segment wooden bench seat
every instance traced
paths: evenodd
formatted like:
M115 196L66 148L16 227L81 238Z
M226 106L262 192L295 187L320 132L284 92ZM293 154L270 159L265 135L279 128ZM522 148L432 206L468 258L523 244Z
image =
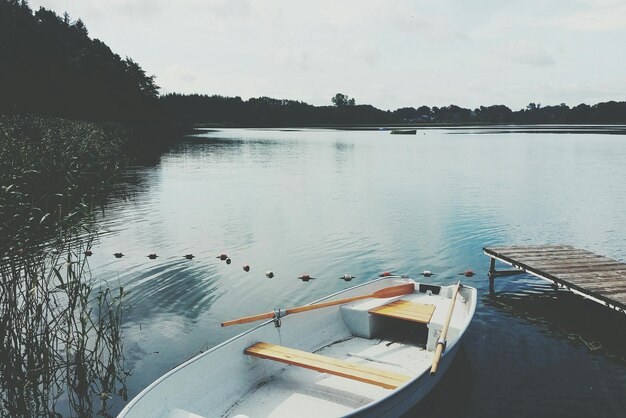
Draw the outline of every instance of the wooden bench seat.
M368 312L372 314L379 315L421 323L429 323L436 307L433 305L411 302L403 300L397 300L392 302L369 310Z
M321 355L263 342L259 342L245 349L245 354L253 356L276 361L313 370L363 382L379 386L388 389L395 389L411 379L411 377L363 365Z

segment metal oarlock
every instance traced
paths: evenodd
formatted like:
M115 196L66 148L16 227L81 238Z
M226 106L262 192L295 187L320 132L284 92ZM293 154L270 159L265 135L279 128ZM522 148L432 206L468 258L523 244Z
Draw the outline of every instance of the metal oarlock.
M274 311L274 317L273 321L275 325L277 328L281 327L281 318L286 315L285 314L283 310L280 309L282 308L275 308Z
M447 344L447 340L439 338L437 341L437 345L441 344L443 349L443 351L445 351Z

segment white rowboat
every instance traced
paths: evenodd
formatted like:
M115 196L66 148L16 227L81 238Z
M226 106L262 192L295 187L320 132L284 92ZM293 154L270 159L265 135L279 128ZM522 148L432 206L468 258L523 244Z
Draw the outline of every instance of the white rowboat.
M276 320L269 320L191 359L162 376L136 396L119 414L118 418L205 418L360 417L398 417L417 404L436 384L451 364L463 335L475 312L477 296L476 289L465 286L442 286L416 283L412 279L390 276L356 286L317 301L331 306L313 309L288 315ZM387 297L389 289L402 289L401 295ZM359 300L343 303L338 300L360 296ZM437 347L443 351L439 361L435 360ZM434 363L438 363L436 373L430 374Z

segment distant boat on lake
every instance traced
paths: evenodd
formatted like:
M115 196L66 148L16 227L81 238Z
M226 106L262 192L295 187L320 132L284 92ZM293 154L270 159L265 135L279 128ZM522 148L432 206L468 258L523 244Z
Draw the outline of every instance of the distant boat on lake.
M415 135L416 133L416 129L392 129L391 132L391 134L398 134L411 135Z

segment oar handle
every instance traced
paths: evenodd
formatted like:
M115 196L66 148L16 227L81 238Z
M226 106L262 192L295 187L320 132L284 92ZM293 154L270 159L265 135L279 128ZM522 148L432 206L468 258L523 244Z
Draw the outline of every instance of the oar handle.
M435 375L438 368L439 363L445 347L445 341L441 340L440 339L437 343L435 354L433 360L433 362L431 366L431 372L430 370L431 377Z
M430 372L431 376L435 375L444 350L445 350L447 342L446 340L450 322L455 305L456 298L460 287L460 280L456 285L454 289L450 307L449 308L446 318L444 322L439 340L438 340Z
M264 319L270 319L275 317L275 312L267 312L265 313L259 314L243 317L236 319L223 322L221 324L222 327L253 322Z

